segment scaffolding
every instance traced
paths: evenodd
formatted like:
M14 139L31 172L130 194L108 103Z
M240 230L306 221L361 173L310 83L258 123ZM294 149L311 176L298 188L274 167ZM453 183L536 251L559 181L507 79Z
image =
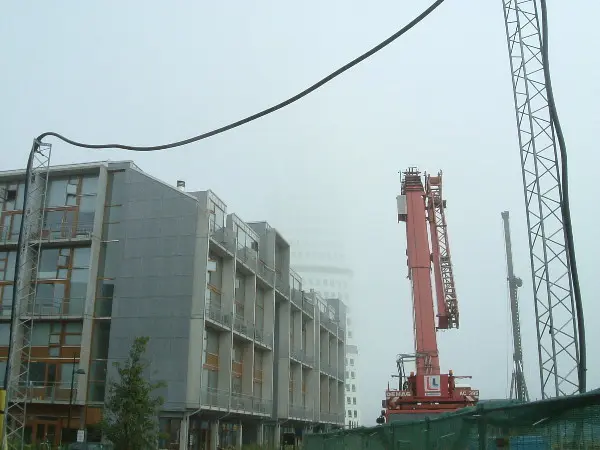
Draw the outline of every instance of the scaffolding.
M41 242L40 232L43 224L50 165L51 145L35 142L28 163L26 177L22 221L17 252L18 262L15 269L15 293L11 316L11 340L5 384L7 389L5 420L5 429L6 442L9 449L23 449L25 444L25 430L27 419L27 408L31 393L29 373L31 354L31 339L33 328L33 313L35 309L36 289Z

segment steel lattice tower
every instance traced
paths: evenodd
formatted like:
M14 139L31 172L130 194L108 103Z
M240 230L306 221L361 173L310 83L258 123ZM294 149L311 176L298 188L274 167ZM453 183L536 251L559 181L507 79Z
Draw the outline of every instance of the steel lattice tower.
M31 338L34 324L33 317L35 309L36 287L41 241L40 231L43 225L45 202L50 164L51 145L42 143L36 146L31 156L30 169L27 175L27 189L23 206L23 226L19 248L19 264L15 269L17 273L15 302L12 307L12 329L11 350L9 356L7 387L7 407L5 417L5 437L9 449L24 449L24 433L27 420L27 405L31 400L32 389L30 386L29 371L31 355Z
M509 219L509 212L505 211L501 213L503 221L506 253L507 273L507 279L509 290L510 300L511 320L513 336L513 369L511 382L510 397L522 401L529 402L529 396L524 374L522 344L520 325L518 298L518 290L522 285L522 280L515 276L512 255L512 249Z
M542 55L542 37L536 0L503 0L503 4L512 77L524 189L536 318L541 387L542 398L574 394L578 392L578 378L579 354L572 279L561 208L562 202L562 193L559 170L559 158L554 128L551 119L544 73L544 65Z

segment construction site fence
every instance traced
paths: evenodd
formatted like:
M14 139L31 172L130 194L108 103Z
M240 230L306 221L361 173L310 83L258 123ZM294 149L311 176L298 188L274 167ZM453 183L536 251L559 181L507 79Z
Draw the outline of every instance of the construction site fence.
M459 450L508 449L562 450L573 449L583 450L600 449L600 388L590 393L526 403L503 401L480 402L477 406L437 416L412 420L392 421L387 424L369 428L360 428L305 435L303 450L379 450L438 449Z

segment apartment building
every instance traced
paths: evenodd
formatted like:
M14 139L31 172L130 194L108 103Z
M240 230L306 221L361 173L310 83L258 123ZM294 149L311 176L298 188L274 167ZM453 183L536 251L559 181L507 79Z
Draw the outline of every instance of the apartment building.
M313 221L307 226L298 225L290 227L293 235L293 250L291 258L293 265L303 278L305 288L319 293L326 298L339 298L346 304L345 316L346 340L348 356L345 362L345 382L346 392L345 405L346 409L345 424L347 428L361 426L360 393L358 375L360 370L359 357L359 348L353 329L351 299L353 272L344 265L346 261L343 242L332 233L332 228Z
M98 162L49 168L44 207L39 209L41 228L31 229L27 239L39 245L39 255L26 259L31 266L22 272L34 275L28 281L32 294L17 313L32 325L29 338L31 355L28 398L16 400L27 402L27 436L33 442L48 438L56 443L74 438L75 430L86 429L88 440L99 440L98 428L108 380L116 375L111 363L126 358L134 337L149 336L150 378L167 382L161 393L165 400L159 424L167 436L160 448L200 449L249 443L278 443L283 431L300 435L308 429L343 425L345 413L344 363L346 359L346 310L342 301L324 298L304 288L302 279L290 266L290 246L279 232L266 222L246 222L226 209L226 205L212 191L186 192L183 181L174 187L141 171L133 162ZM25 171L0 172L0 370L6 367L15 259L24 197ZM68 406L73 392L73 407Z

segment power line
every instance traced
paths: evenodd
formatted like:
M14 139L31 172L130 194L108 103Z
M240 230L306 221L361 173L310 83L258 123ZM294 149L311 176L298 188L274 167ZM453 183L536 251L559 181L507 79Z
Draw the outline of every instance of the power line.
M387 46L403 35L419 23L441 5L446 0L437 0L418 16L405 26L382 42L353 60L294 96L284 101L245 118L205 133L183 140L161 145L153 146L134 146L119 144L88 144L75 141L67 138L55 132L46 132L40 135L36 140L39 144L45 137L55 137L74 146L92 149L108 149L110 148L144 152L164 150L187 145L225 132L238 127L267 115L285 107L299 100L318 89L327 83L358 64L367 59Z
M134 146L119 144L87 144L70 139L55 132L46 132L40 135L35 139L30 153L26 171L26 180L24 188L25 198L27 194L29 177L32 170L33 158L44 138L49 137L55 137L67 143L77 147L93 149L120 149L133 151L146 152L164 150L187 145L228 131L265 116L289 105L299 100L318 89L327 83L378 52L396 40L422 21L441 5L446 0L437 0L418 16L398 31L376 46L294 96L273 106L245 118L205 133L183 140L156 146ZM19 280L20 251L17 251L14 277L14 285L11 309L11 319L16 315L17 291L16 287ZM9 361L5 369L3 387L7 390L10 370L10 353L12 349L13 324L11 320L9 336ZM17 249L21 248L24 236L24 220L20 226ZM23 209L27 208L24 200Z

